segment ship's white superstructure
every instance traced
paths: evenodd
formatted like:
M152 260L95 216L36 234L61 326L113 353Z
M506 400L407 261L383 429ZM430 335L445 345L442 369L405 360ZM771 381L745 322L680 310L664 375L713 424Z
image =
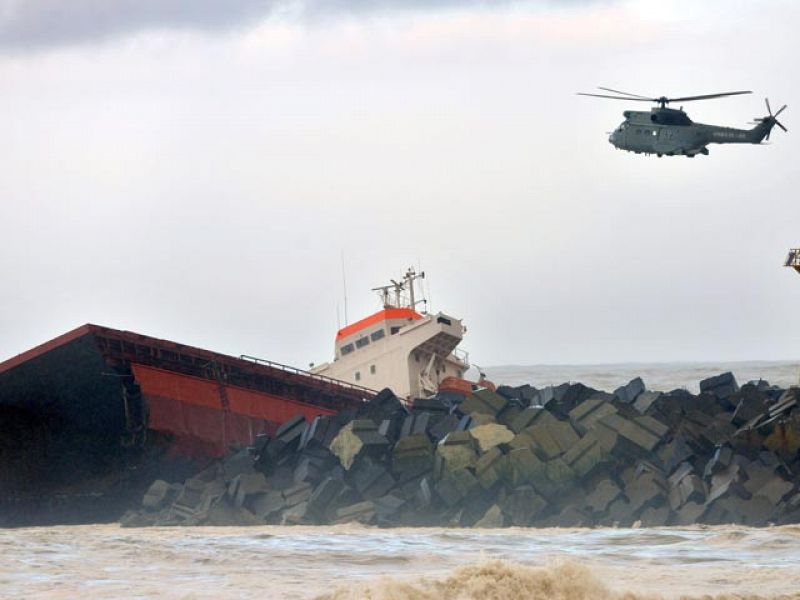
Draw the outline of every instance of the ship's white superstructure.
M417 273L410 268L399 283L393 280L390 285L373 288L380 294L383 309L338 331L335 344L335 357L333 361L312 368L312 372L378 390L388 387L399 397L409 399L424 397L435 393L443 380L448 377L462 379L469 366L466 354L456 350L466 330L460 319L442 313L428 314L426 309L419 313L415 307L428 304L415 287L417 280L424 278L424 273Z

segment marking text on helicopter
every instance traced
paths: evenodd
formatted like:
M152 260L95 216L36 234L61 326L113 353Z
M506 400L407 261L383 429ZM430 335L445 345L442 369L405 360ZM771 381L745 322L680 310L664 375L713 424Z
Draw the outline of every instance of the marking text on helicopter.
M789 131L776 118L788 107L784 105L773 115L769 101L765 99L768 115L754 120L756 126L751 129L740 129L693 122L682 109L673 109L666 106L673 102L686 102L753 93L749 91L739 91L672 98L643 96L601 87L599 89L616 95L583 93L577 95L634 101L653 102L659 104L648 112L624 110L625 121L609 135L609 142L617 148L637 153L673 156L678 155L693 157L699 154L708 155L708 144L742 143L759 144L764 140L769 140L771 130L776 125L785 131Z

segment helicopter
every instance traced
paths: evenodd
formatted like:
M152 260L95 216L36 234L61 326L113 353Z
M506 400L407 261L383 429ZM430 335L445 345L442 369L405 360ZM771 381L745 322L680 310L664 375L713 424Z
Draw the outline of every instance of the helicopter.
M765 98L768 115L754 120L755 127L751 129L740 129L693 122L682 108L676 109L666 107L671 103L712 99L752 93L751 91L739 91L670 98L665 96L649 97L598 86L600 90L616 95L577 92L582 96L657 103L649 112L627 110L623 112L625 119L609 136L609 142L617 148L640 154L663 156L685 156L692 158L699 154L709 155L708 144L742 143L759 144L764 140L768 141L773 127L777 125L784 131L789 131L776 118L787 108L786 104L773 115L769 101Z

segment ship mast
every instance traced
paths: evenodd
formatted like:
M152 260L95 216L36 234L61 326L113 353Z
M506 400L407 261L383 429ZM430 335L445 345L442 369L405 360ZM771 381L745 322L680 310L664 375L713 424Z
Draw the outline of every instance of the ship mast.
M425 272L416 273L415 269L411 266L406 272L400 281L392 279L390 284L373 288L372 291L377 291L385 309L392 308L410 308L416 311L416 306L421 303L427 304L427 300L423 296L418 301L414 283L419 279L425 279ZM423 313L428 311L423 310Z

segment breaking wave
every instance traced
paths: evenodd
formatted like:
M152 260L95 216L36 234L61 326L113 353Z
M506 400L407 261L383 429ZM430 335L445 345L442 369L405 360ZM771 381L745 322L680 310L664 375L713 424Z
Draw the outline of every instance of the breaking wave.
M384 577L369 583L343 586L326 595L318 596L316 600L659 600L666 597L657 593L621 592L610 589L586 567L574 562L562 562L549 567L532 567L499 560L492 560L483 563L457 568L448 576L442 579L422 578L412 581ZM779 595L768 596L727 594L723 595L701 595L692 597L682 596L683 600L800 600L800 591Z

